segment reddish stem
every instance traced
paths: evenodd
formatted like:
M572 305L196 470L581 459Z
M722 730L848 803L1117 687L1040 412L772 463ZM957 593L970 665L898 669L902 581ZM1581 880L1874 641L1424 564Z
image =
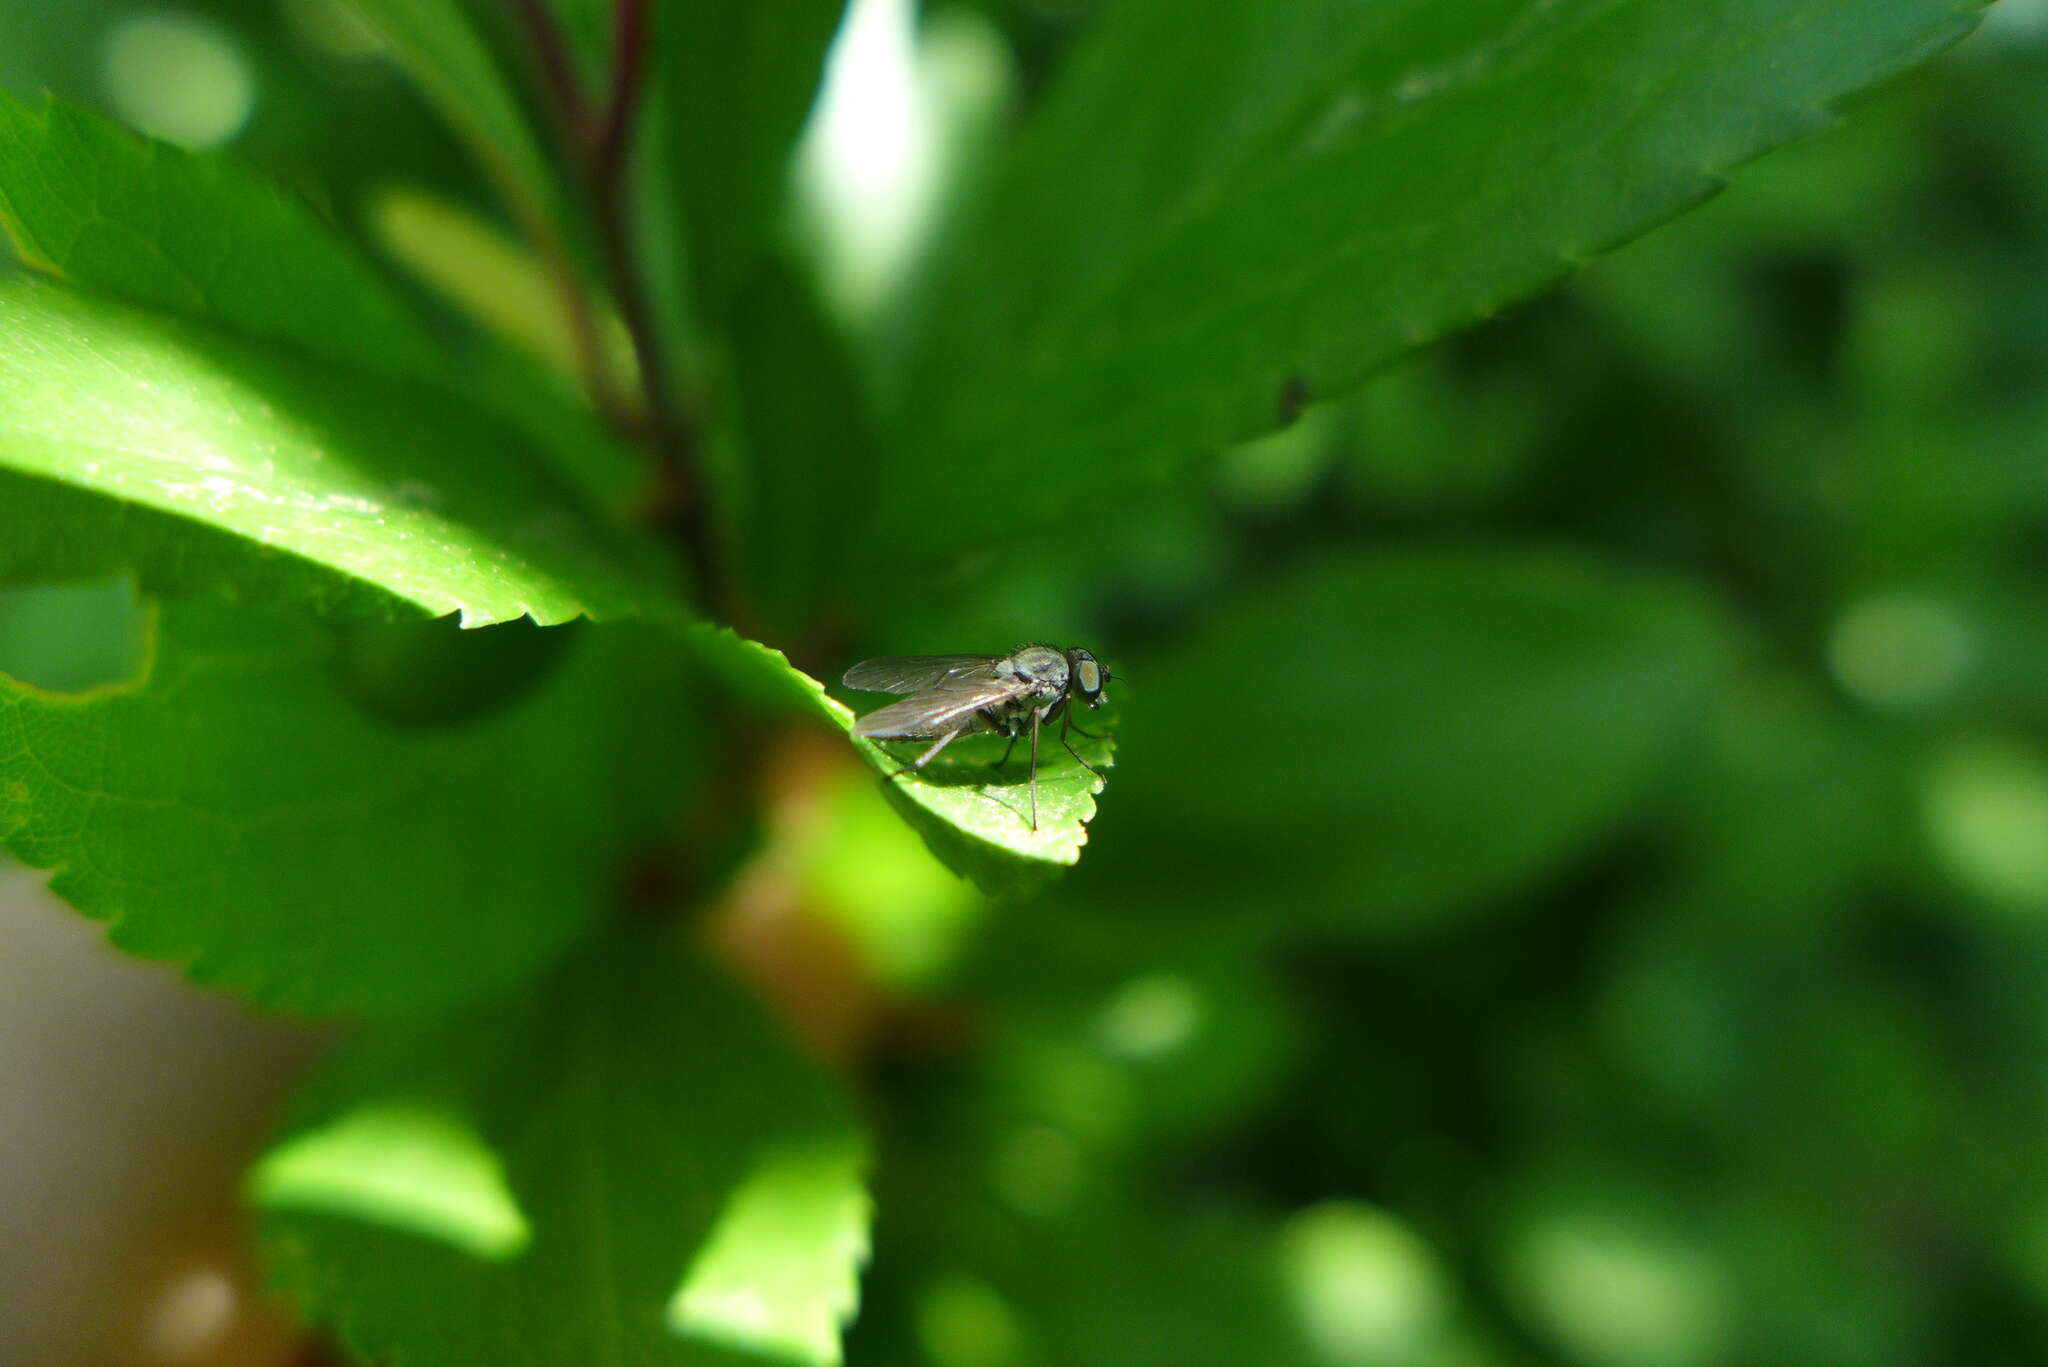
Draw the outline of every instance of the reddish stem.
M649 14L646 0L616 0L611 87L600 117L596 117L574 70L565 36L545 0L515 0L516 12L534 49L571 159L583 179L602 266L634 350L652 423L651 442L656 466L646 519L666 525L682 546L702 598L715 612L725 607L728 587L715 549L704 483L697 462L697 436L693 420L672 395L662 340L642 280L633 241L630 168L633 133L643 102L648 55Z

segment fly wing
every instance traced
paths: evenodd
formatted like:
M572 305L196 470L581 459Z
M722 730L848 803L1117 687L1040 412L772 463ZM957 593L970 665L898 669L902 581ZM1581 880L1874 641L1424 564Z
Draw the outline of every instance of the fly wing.
M859 662L847 670L842 681L846 687L862 691L902 694L919 692L948 681L990 672L1000 657L981 655L931 655L906 657L886 657Z
M935 686L857 718L852 734L873 739L936 738L972 722L979 709L1004 702L1016 693L1016 685L993 677L947 679Z

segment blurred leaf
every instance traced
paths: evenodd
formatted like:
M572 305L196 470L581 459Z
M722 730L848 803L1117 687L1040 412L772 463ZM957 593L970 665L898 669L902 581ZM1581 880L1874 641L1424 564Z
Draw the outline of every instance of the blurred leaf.
M589 629L550 680L488 719L457 727L395 726L364 711L348 696L340 641L320 626L194 602L162 604L148 672L140 682L78 697L54 696L0 677L0 833L24 863L53 870L52 889L86 914L107 920L113 942L145 958L182 962L198 982L232 987L261 1004L318 1012L407 1013L501 989L527 976L614 899L635 843L654 839L687 793L694 746L677 699L686 677L673 649L642 627Z
M831 609L850 562L869 553L850 539L860 530L876 453L866 401L845 343L821 311L807 284L779 262L756 273L739 299L732 322L732 349L743 450L734 544L744 564L753 608L770 625L795 633Z
M685 239L695 299L702 314L716 320L755 264L786 186L790 153L819 83L825 54L845 6L838 0L795 0L763 5L750 0L706 0L689 6L654 6L653 67L656 159Z
M1708 1244L1679 1217L1641 1199L1606 1172L1596 1169L1592 1182L1554 1174L1503 1221L1504 1280L1533 1329L1562 1346L1569 1360L1597 1367L1698 1367L1727 1361L1735 1307L1726 1275Z
M1328 1363L1430 1364L1453 1356L1443 1351L1458 1292L1440 1253L1393 1213L1359 1201L1332 1200L1296 1213L1282 1230L1277 1251L1288 1293L1305 1331Z
M901 773L907 762L867 739L852 739L853 747L881 774L884 793L941 861L991 895L1021 893L1043 885L1068 866L1078 863L1103 782L1066 757L1054 734L1043 739L1038 784L1038 827L1028 825L1028 762L1014 755L1007 769L999 772L991 763L947 762L956 751L986 748L989 738L963 739L921 774ZM729 630L700 624L686 629L702 660L737 692L762 706L810 713L849 735L856 714L826 694L823 685L790 664L782 652L742 638ZM1074 747L1098 770L1114 765L1115 741L1106 734L1100 741L1073 736ZM1106 712L1105 728L1114 728L1114 708Z
M466 349L459 379L466 394L532 433L538 446L591 503L620 523L638 516L646 490L645 456L622 427L594 422L582 379L582 358L575 326L561 287L540 254L458 200L415 187L385 185L368 204L368 226L379 247L420 284L500 344ZM630 414L637 399L638 365L622 323L602 299L588 300L618 402Z
M55 286L18 281L0 283L0 392L10 396L0 415L0 466L104 497L50 496L32 511L63 520L28 523L19 504L0 507L7 539L25 538L34 553L10 549L8 572L20 578L46 575L45 554L71 574L133 568L153 587L165 575L186 586L206 580L238 587L271 572L259 560L275 549L368 583L435 615L459 611L466 626L529 616L541 623L676 610L653 550L623 532L602 526L517 438L447 393L364 371L343 371ZM235 535L236 541L201 535L183 543L157 518L130 516L134 504ZM133 544L115 538L131 524L143 533Z
M494 336L567 384L579 381L583 359L561 286L529 246L457 200L410 187L389 187L369 207L370 227L381 247L418 280ZM596 318L613 372L636 380L631 345L616 315L599 307Z
M488 630L454 631L444 619L348 620L333 627L339 646L337 669L342 685L356 702L380 718L402 725L431 726L471 721L508 707L542 688L574 650L584 623L547 628L523 619Z
M975 940L959 984L987 1009L991 1039L984 1049L993 1107L1064 1128L1111 1151L1131 1150L1143 1142L1211 1134L1244 1112L1272 1083L1294 1049L1292 1022L1270 970L1228 941L1132 934L1128 924L1100 918L1088 904L1047 897L1034 904L1028 916L994 916Z
M855 1306L855 1276L866 1255L865 1144L843 1098L778 1032L742 991L672 942L638 930L615 934L536 992L462 1017L363 1033L309 1083L283 1138L251 1182L274 1284L366 1358L430 1367L492 1359L511 1343L526 1364L731 1362L704 1346L740 1351L746 1360L823 1367L839 1362L838 1327ZM407 1173L443 1173L439 1183L405 1181Z
M355 11L388 45L444 119L467 142L511 202L514 214L526 228L563 227L565 211L556 173L521 100L517 81L504 69L489 40L459 0L348 0Z
M883 794L870 783L865 769L848 768L834 777L822 794L818 822L793 849L806 907L845 936L869 978L890 993L909 997L928 991L948 974L982 917L985 901L932 856L916 830L900 818Z
M335 231L282 189L224 159L197 155L148 139L64 103L48 100L38 112L0 92L0 218L25 262L87 290L110 293L262 341L282 342L369 369L428 375L441 364L431 339L386 282Z
M1052 88L945 267L894 397L894 454L877 548L908 559L930 558L1057 518L1068 508L1146 483L1207 451L1285 424L1300 406L1346 389L1389 360L1519 298L1712 193L1725 169L1828 121L1828 104L1935 52L1969 30L1971 0L1573 0L1538 6L1514 2L1256 5L1135 0L1109 8ZM1014 484L1005 497L961 497L961 468L998 472Z
M1115 1191L1060 1219L1031 1219L992 1209L969 1192L946 1189L928 1192L925 1215L950 1226L916 1249L927 1282L916 1290L915 1333L923 1360L945 1367L1302 1367L1319 1362L1283 1295L1271 1224L1254 1214L1215 1207L1151 1209ZM880 1361L915 1360L902 1353Z
M679 1334L770 1354L780 1361L834 1365L840 1361L839 1332L858 1307L858 1270L867 1257L870 1205L863 1177L867 1164L866 1145L850 1124L842 1134L767 1149L741 1182L668 1308L670 1325Z
M1120 736L1129 801L1087 888L1108 903L1170 916L1275 927L1310 922L1379 930L1435 923L1556 864L1615 822L1704 697L1720 652L1720 622L1708 603L1675 584L1618 573L1562 555L1503 549L1401 551L1318 565L1263 588L1197 631L1181 650L1139 663L1143 692Z

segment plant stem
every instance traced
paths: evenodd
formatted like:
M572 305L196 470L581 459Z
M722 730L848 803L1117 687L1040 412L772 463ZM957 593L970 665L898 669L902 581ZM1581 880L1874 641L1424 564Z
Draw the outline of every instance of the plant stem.
M538 61L547 96L551 100L559 118L579 140L586 134L589 123L589 111L581 83L576 73L568 45L546 0L513 0L515 12Z
M601 122L595 127L592 160L596 178L615 193L623 186L632 126L639 109L644 86L647 51L647 13L645 0L618 0L615 18L613 57L613 89Z
M544 85L554 107L565 152L580 176L593 223L600 263L635 353L651 425L644 435L655 465L643 517L669 531L680 546L707 610L728 617L729 585L716 549L694 418L675 395L664 346L639 267L633 232L631 158L634 129L643 101L648 55L648 8L645 0L616 0L614 16L611 87L600 114L595 114L576 74L566 38L545 0L515 0L515 11L536 54Z

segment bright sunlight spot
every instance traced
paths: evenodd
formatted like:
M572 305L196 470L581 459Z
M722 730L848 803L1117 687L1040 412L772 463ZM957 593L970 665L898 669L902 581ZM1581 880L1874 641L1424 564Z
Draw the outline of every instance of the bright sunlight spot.
M143 13L119 22L108 34L102 56L102 77L108 98L120 118L143 132L198 150L227 143L243 128L253 108L256 90L253 71L228 30L209 18L180 12Z
M443 1108L418 1103L394 1102L364 1106L329 1124L292 1138L271 1151L250 1175L251 1198L260 1206L340 1215L434 1239L481 1258L500 1262L521 1252L528 1242L529 1228L508 1186L500 1160L465 1119Z
M1983 741L1955 746L1937 760L1925 783L1923 809L1932 846L1956 881L1999 904L2048 911L2048 769L2031 750L2013 742Z
M824 85L798 153L798 198L814 232L825 293L845 317L858 321L872 316L923 243L943 202L945 181L956 171L976 133L1008 97L1008 54L1000 37L984 21L963 11L948 13L920 26L914 0L853 0L829 55Z
M1310 1343L1331 1363L1396 1362L1411 1358L1442 1333L1448 1321L1452 1297L1447 1278L1434 1251L1402 1221L1387 1212L1362 1202L1331 1200L1295 1215L1280 1233L1279 1254L1285 1291Z

